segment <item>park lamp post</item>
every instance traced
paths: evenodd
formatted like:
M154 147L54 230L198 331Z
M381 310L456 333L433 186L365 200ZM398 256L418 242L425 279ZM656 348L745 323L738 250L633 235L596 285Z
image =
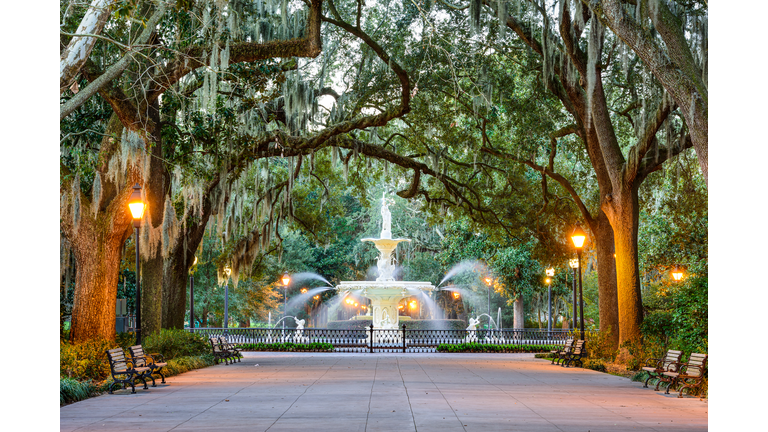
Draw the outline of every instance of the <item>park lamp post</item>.
M671 273L672 278L675 282L679 282L683 279L684 273L683 269L680 265L675 265L672 270Z
M189 275L190 281L189 279L190 285L190 318L189 320L191 332L194 332L195 325L194 318L194 278L192 270L197 263L197 258L195 254L194 259L189 271L190 277Z
M579 261L580 260L576 259L569 260L569 265L573 270L573 281L572 285L573 299L573 323L572 328L575 329L576 327L576 320L578 316L577 313L577 289L576 280L577 276L576 273L579 266Z
M224 316L224 328L228 329L228 285L229 277L231 273L231 269L228 264L223 271L227 279L225 283L225 293ZM227 331L225 329L225 333L227 333Z
M582 278L581 265L580 267L582 249L586 238L586 234L577 224L571 236L572 241L577 251L578 269L579 295L580 330L581 334L581 339L585 340L583 305Z
M552 298L551 285L555 272L554 268L550 267L546 271L547 278L545 279L548 289L548 332L551 332L553 324L552 321Z
M285 272L281 279L282 282L284 287L284 315L283 319L287 316L287 289L291 281L291 280L290 276L288 272ZM283 320L283 332L285 328L285 319L284 319Z
M491 320L490 315L490 298L491 286L493 281L492 277L488 276L487 275L484 279L486 284L488 287L488 317L489 315L488 329L490 329L491 328L490 321Z
M139 231L142 219L146 206L141 197L141 186L136 182L128 201L128 206L132 215L135 232L135 267L136 283L135 316L136 345L141 344L141 299L140 280L139 257Z

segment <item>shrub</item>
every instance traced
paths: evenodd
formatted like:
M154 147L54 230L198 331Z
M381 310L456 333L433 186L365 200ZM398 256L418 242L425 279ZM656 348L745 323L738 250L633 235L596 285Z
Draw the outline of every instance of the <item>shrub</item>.
M143 342L144 351L148 353L159 353L167 360L185 356L199 356L208 353L210 350L207 340L203 336L179 329L163 329L158 333L148 336Z
M474 343L446 344L440 344L436 347L437 352L494 352L533 353L546 352L555 349L555 345L542 345L538 344L528 345L504 344L486 344Z
M106 355L106 351L115 347L113 342L99 339L76 344L60 341L60 377L75 378L82 380L90 380L99 381L105 379L109 374L110 370Z
M75 402L86 399L97 393L99 389L89 380L81 382L72 378L60 378L60 405Z
M328 343L313 342L308 344L282 343L250 343L240 344L239 347L242 350L265 351L334 351L334 346Z
M602 359L585 359L583 362L583 368L589 369L601 372L606 372L606 367Z

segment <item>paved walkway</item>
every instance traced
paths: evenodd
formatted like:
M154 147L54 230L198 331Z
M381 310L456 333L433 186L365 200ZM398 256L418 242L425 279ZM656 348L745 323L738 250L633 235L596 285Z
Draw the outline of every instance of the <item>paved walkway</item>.
M60 417L62 431L114 431L137 430L168 431L367 431L420 432L491 431L707 431L708 403L692 397L683 398L656 392L628 379L578 368L562 368L528 354L385 354L281 353L247 352L242 362L231 365L219 365L168 378L168 385L138 391L122 390L62 407Z

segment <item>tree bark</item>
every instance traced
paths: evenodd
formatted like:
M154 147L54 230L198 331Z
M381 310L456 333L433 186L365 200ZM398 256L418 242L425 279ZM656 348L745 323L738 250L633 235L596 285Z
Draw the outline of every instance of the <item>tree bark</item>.
M165 237L162 228L165 206L165 200L170 184L170 177L163 162L162 143L159 130L147 129L147 138L152 140L149 176L144 183L145 198L147 206L144 214L150 217L145 217L141 229L148 230L146 237L142 234L142 239L150 238L149 243L141 246L149 253L142 254L141 273L141 321L142 338L159 332L162 327L163 274L164 260L161 250L163 246L161 237ZM152 124L159 124L157 101L149 109Z
M640 327L643 317L641 290L638 266L638 243L637 238L639 222L638 187L634 184L626 186L628 190L622 190L620 194L615 194L603 200L603 206L613 227L616 251L616 268L618 287L619 321L619 334L621 343L635 341L641 337Z
M524 314L524 307L523 300L520 295L513 303L513 329L524 329L525 325Z
M113 231L111 213L94 219L83 215L77 229L77 234L71 238L77 265L77 270L70 340L76 343L91 339L115 340L116 297L120 259L120 252L123 244L130 234L130 220L124 217L114 219L122 219L118 225L124 226L122 232L117 233Z
M618 348L620 339L619 330L619 309L616 272L616 264L614 256L614 231L604 211L600 209L592 227L597 257L598 279L599 311L600 331L607 336L607 339L613 349Z
M703 176L708 184L708 88L703 78L701 69L695 62L685 38L685 31L679 18L670 11L665 2L656 2L658 9L656 16L650 14L655 27L667 47L666 51L656 43L655 38L634 19L628 15L618 0L604 0L600 2L581 1L594 11L601 21L606 25L643 60L653 74L672 97L679 107L688 127Z
M88 34L99 35L106 23L111 13L111 7L115 0L93 0L89 7L75 33L82 36L73 36L67 46L62 52L60 58L60 94L64 92L75 80L78 73L87 60L96 42L97 37L83 36Z
M126 184L120 191L107 174L110 159L121 148L120 140L115 138L123 128L114 114L108 123L102 143L96 170L102 184L97 203L92 203L90 197L79 190L79 177L73 176L63 167L64 180L61 187L60 224L61 230L71 244L77 268L70 340L77 342L100 338L115 340L115 314L116 296L122 245L131 234L132 219L126 204L132 189ZM132 168L126 173L128 182L138 181L138 174Z

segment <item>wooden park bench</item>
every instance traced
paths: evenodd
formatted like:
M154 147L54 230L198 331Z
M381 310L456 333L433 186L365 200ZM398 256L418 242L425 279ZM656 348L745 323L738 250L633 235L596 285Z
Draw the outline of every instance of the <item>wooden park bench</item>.
M559 364L561 360L565 359L565 355L571 351L573 347L574 340L575 339L571 338L566 339L564 347L560 349L551 350L552 357L553 356L551 364Z
M229 364L231 359L233 358L233 353L223 347L219 338L217 337L210 337L209 342L212 348L215 363L218 364L220 360L224 360L225 364ZM234 362L234 360L231 361Z
M648 378L645 380L644 387L647 388L649 380L656 377L657 381L655 391L659 391L659 385L664 382L663 375L664 372L676 372L682 355L682 351L676 350L668 350L664 358L650 358L646 360L645 365L641 369L649 374Z
M233 356L231 361L234 362L235 358L239 363L242 355L236 345L236 344L228 342L227 337L225 336L220 336L219 339L221 347L225 350L230 352Z
M121 384L125 389L127 384L131 385L131 393L135 393L134 381L140 378L144 385L144 389L148 389L145 377L151 374L151 369L146 366L138 366L127 360L124 352L122 348L114 348L106 351L110 365L111 373L113 380L108 389L108 394L113 394L112 387Z
M678 363L679 367L675 372L666 371L662 375L670 381L664 394L669 394L669 389L674 386L679 386L678 390L679 392L678 397L682 399L682 393L686 388L690 389L697 388L697 396L701 391L701 385L703 381L708 355L699 353L692 353L687 363Z
M585 340L577 340L573 348L569 353L565 354L563 362L560 366L568 367L573 363L578 363L580 367L583 367L582 358L586 353L585 348Z
M156 388L155 380L152 374L158 374L161 378L161 383L165 384L165 378L162 372L163 367L167 366L167 362L165 362L163 357L161 354L157 353L148 354L144 353L142 345L130 346L130 351L133 364L140 367L149 367L150 371L149 378L151 378L153 383L152 386Z

